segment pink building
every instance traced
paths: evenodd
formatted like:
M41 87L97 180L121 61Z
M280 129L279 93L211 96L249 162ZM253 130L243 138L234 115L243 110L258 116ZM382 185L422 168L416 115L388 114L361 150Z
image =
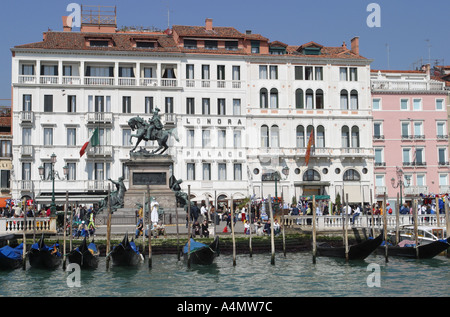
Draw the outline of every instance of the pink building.
M386 192L388 202L394 207L399 193L403 201L410 202L413 196L450 193L449 178L450 167L449 162L447 108L447 101L448 91L445 91L445 82L431 79L429 71L426 67L424 71L403 71L371 70L373 120L373 142L375 157L374 165L375 201L381 202Z

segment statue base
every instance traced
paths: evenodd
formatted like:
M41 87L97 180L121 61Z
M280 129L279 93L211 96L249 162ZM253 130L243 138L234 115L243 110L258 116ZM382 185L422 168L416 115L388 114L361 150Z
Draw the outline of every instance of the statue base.
M142 205L144 198L144 194L147 194L147 188L149 188L150 196L155 198L161 208L164 208L164 211L167 212L176 208L176 200L174 192L169 188L169 182L173 169L173 160L171 156L167 155L131 155L131 159L124 163L128 168L129 172L129 187L125 194L124 201L124 208L137 208L136 205L138 203Z

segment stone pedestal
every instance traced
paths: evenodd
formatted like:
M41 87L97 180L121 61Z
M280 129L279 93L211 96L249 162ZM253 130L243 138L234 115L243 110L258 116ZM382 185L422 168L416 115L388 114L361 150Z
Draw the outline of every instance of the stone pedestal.
M135 208L137 202L138 203L142 204L144 192L146 193L148 184L150 191L150 196L154 197L162 209L163 207L166 212L176 209L176 199L174 193L169 187L169 182L173 169L173 160L171 156L165 155L161 155L141 156L137 155L135 156L131 156L130 160L124 163L129 168L129 187L125 193L124 204L124 208Z

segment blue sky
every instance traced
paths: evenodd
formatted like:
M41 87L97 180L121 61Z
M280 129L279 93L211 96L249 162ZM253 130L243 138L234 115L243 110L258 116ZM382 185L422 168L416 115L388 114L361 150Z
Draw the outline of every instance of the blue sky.
M450 1L444 0L313 0L271 0L190 0L79 0L31 0L9 1L3 0L0 4L0 22L2 33L2 41L0 47L0 99L9 99L11 90L11 55L10 48L16 45L41 41L43 32L49 29L62 31L62 16L70 14L66 11L67 4L74 3L89 5L105 5L117 6L118 16L118 26L153 26L164 30L168 24L167 11L170 10L170 25L204 25L205 18L212 18L215 26L231 26L242 32L249 30L267 37L272 41L278 40L291 45L299 45L310 41L314 41L325 46L341 46L344 40L349 46L351 37L360 36L360 54L373 60L372 69L412 69L415 63L422 59L443 60L444 64L450 65L450 45L447 15L450 11ZM366 10L369 3L377 3L380 7L380 27L369 27L366 22L367 18L371 13Z

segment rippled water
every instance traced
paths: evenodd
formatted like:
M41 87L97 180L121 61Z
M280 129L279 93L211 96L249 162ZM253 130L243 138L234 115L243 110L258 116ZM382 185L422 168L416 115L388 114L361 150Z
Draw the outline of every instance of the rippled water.
M418 260L390 258L387 264L383 256L370 255L365 261L348 263L340 259L318 257L315 266L312 262L311 252L300 253L276 254L275 265L271 265L271 254L256 254L252 257L243 254L236 256L236 266L233 266L232 255L220 255L212 266L205 267L193 265L189 270L183 261L178 261L175 255L154 255L152 259L153 268L149 269L147 260L137 268L112 267L107 271L105 258L101 258L99 266L96 270L81 272L81 287L69 287L66 281L71 272L65 272L60 268L50 271L27 267L25 271L21 269L0 273L0 296L90 296L121 297L125 296L178 297L184 296L195 297L294 297L317 296L321 297L364 296L450 296L450 259L442 256L429 260ZM372 262L379 267L380 287L368 287L367 280L377 272L367 269Z

